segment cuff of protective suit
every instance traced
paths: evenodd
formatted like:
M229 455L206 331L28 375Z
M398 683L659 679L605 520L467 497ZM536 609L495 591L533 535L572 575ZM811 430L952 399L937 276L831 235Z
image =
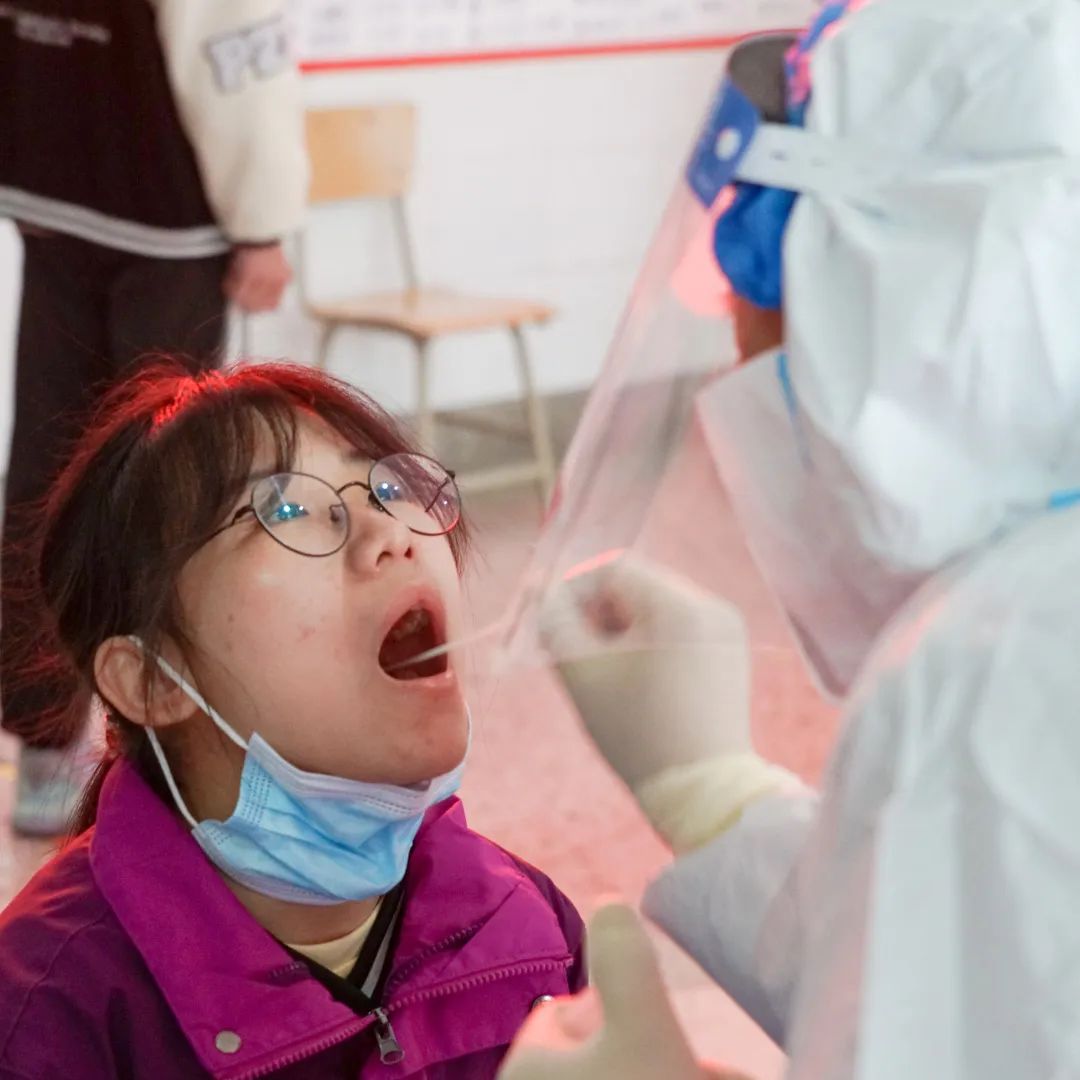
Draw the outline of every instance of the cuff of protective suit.
M787 770L766 761L755 753L727 754L689 765L669 768L639 785L634 792L640 806L659 834L666 839L676 853L681 854L703 847L735 825L746 808L759 799L778 792L801 787L801 781Z

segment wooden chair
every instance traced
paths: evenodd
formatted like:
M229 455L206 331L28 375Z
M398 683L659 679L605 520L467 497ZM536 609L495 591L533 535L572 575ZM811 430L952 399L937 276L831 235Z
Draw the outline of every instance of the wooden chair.
M492 433L530 439L533 459L523 465L505 466L461 477L462 485L477 490L536 480L545 499L554 481L555 465L546 410L537 390L523 327L547 321L554 312L544 304L526 300L465 295L448 289L420 287L405 203L413 165L415 113L411 104L388 105L308 111L306 120L307 140L312 169L311 204L316 205L352 200L383 200L392 210L396 242L405 285L404 289L358 295L330 301L313 301L305 289L303 240L298 261L298 287L307 313L322 326L315 362L324 369L336 335L345 327L400 335L414 344L417 376L417 424L422 443L435 452L436 418L430 403L429 368L431 347L438 338L463 333L500 329L509 335L518 370L527 423L525 431L472 421L467 426Z

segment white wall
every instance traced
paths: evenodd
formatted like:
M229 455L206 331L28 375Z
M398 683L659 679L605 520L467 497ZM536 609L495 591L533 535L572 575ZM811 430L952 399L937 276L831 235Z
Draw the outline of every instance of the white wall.
M495 294L534 296L558 307L559 319L533 335L542 388L550 391L586 387L596 374L637 267L683 161L723 62L719 51L698 51L349 72L310 76L304 81L309 104L319 106L410 99L419 110L418 164L410 206L424 280ZM395 282L388 223L367 209L321 210L312 221L311 291L326 298ZM503 399L516 394L506 343L499 337L476 336L443 342L434 353L435 404L450 407ZM392 407L408 410L414 399L406 346L365 335L344 333L335 349L332 366ZM6 225L0 233L0 437L6 448L10 423L13 328L18 278L17 243ZM254 353L304 360L311 356L315 336L292 296L278 314L257 319L253 328Z

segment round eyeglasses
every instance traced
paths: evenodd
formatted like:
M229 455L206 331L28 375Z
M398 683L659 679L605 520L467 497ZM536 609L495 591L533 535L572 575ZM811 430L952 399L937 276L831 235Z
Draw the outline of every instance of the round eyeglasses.
M368 503L375 509L390 515L418 536L441 536L451 533L461 520L461 498L453 473L433 459L419 454L403 453L382 458L371 465L367 482L353 481L338 488L317 477L301 472L278 473L259 479L252 488L250 503L237 511L230 522L206 538L210 540L252 513L260 525L277 543L298 554L314 557L330 556L343 548L350 534L351 518L342 496L347 489L357 486L368 492Z

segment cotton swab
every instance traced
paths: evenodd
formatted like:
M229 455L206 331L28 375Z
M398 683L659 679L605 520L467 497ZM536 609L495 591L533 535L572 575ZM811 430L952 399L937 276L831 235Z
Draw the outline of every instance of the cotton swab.
M485 628L475 633L451 642L447 642L387 668L388 673L429 661L467 647L495 635L504 629L505 620L498 620Z

